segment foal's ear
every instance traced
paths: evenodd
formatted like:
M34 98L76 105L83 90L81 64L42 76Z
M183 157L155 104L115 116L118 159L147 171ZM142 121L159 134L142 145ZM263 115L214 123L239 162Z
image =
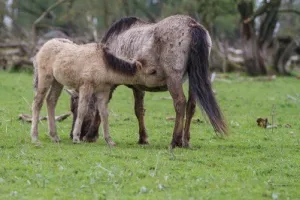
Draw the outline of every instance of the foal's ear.
M76 98L79 96L78 92L77 92L74 90L64 89L71 97Z

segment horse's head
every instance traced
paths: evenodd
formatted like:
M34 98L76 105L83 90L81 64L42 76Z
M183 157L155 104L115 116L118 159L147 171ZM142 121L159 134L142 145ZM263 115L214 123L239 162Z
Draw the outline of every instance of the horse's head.
M96 97L94 94L89 102L88 111L83 121L82 127L81 130L80 139L82 140L84 139L89 142L94 142L98 139L99 133L98 135L98 131L100 123L100 117L97 108L96 101ZM77 118L78 106L79 96L78 92L77 92L73 90L66 90L66 91L70 96L70 108L73 116L72 127L70 134L71 139L73 137L72 133L74 128L75 122Z

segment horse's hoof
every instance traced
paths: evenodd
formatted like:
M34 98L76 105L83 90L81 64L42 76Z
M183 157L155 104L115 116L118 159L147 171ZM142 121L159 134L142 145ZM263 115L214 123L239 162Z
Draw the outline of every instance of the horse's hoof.
M73 140L73 144L79 144L80 143L80 139L78 137L74 137Z
M138 144L143 145L148 145L150 143L146 140L148 139L140 139L138 142Z
M59 143L60 139L57 135L53 137L52 136L52 141L55 143Z

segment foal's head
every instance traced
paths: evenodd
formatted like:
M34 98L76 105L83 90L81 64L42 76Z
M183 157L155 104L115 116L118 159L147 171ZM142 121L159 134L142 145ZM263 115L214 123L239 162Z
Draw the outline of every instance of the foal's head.
M100 123L101 122L98 110L97 111L96 96L92 94L92 97L89 103L88 110L88 111L84 119L81 130L80 139L81 141L85 136L85 140L89 142L94 142L98 139L99 135L98 131ZM79 100L79 96L77 92L72 90L66 90L69 95L71 96L70 101L70 105L71 111L73 116L72 127L70 134L71 139L73 136L72 134L77 116L78 104Z

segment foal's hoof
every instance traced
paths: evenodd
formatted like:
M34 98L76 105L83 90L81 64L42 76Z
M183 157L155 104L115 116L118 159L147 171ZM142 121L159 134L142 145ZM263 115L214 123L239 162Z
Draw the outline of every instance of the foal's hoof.
M116 143L111 140L111 138L105 138L106 143L110 146L116 146Z
M112 141L108 141L108 143L107 141L108 145L112 146L116 146L116 143Z
M31 138L32 143L38 143L39 141L37 136L32 136L32 140Z
M79 144L80 143L80 139L76 137L77 138L73 138L73 144Z
M53 137L52 136L52 141L55 143L59 143L60 139L57 135Z

